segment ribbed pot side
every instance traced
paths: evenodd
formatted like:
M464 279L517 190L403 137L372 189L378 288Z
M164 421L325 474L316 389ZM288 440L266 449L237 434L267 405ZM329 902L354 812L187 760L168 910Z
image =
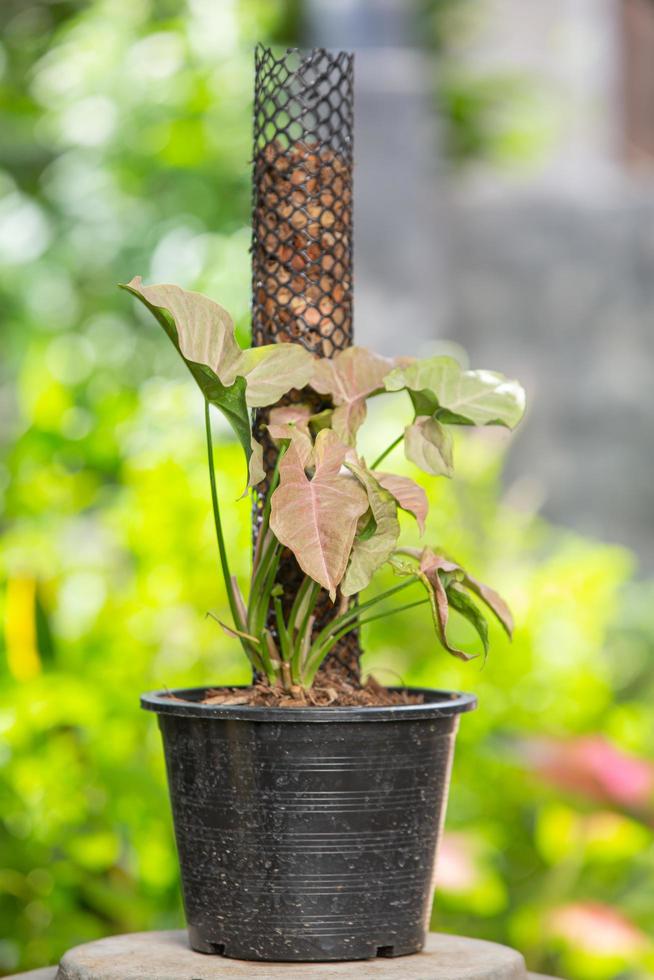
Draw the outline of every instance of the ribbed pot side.
M407 954L420 950L425 940L433 896L436 851L445 813L458 715L475 707L474 696L424 690L426 704L372 708L275 709L200 705L205 689L175 692L182 702L158 693L143 696L142 707L157 712L164 745L190 943L194 950L242 959L280 961L350 960Z

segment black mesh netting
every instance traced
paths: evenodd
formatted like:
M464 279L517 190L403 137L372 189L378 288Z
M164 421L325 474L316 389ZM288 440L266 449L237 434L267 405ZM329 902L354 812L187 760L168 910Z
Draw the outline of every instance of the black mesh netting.
M292 49L277 57L269 48L258 46L255 52L252 248L252 334L254 346L278 342L299 342L310 351L329 357L352 343L352 229L353 113L353 55L345 52L331 53L319 48L304 53ZM353 632L334 649L327 669L344 669L358 675L359 643ZM294 596L303 575L289 552L282 561L279 575L287 608ZM275 450L265 431L265 412L255 416L255 433L264 446L264 457L267 473L274 467ZM326 594L321 599L316 627L323 625L333 613ZM285 401L307 401L307 392L292 392ZM255 501L254 526L256 532L262 497L260 493ZM316 411L327 405L312 395Z
M258 344L289 340L302 343L307 349L328 356L350 345L352 332L352 146L353 124L353 56L342 52L334 55L320 49L304 54L292 50L277 58L269 49L257 47L255 58L252 272L253 276L253 343Z

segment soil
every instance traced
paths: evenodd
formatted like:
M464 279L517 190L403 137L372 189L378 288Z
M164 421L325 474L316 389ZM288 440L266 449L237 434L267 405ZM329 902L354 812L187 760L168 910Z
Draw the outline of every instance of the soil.
M213 705L243 705L263 707L301 708L306 707L379 707L423 703L424 698L422 694L403 691L392 691L382 686L370 676L363 686L350 681L335 671L320 673L310 690L306 691L298 687L289 693L277 686L273 687L266 682L260 681L248 688L220 688L209 690L201 703Z

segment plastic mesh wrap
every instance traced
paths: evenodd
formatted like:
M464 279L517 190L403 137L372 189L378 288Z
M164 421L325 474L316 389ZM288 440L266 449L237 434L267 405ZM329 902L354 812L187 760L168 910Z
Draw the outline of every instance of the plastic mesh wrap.
M276 342L299 342L311 352L330 357L352 343L352 294L353 55L345 52L331 53L319 48L304 53L292 49L277 57L269 48L258 46L255 55L252 246L252 343L258 346ZM357 634L351 633L334 650L328 660L358 675L359 644ZM290 552L282 560L278 577L284 588L284 605L289 606L303 576ZM266 412L255 414L255 434L264 447L264 460L268 474L273 469L276 451L265 431ZM321 627L334 612L325 593L319 604L316 627ZM254 527L256 533L263 498L261 493L255 498ZM308 401L308 392L292 392L285 401ZM311 392L316 412L326 404Z
M287 340L301 343L309 350L327 356L350 345L352 334L352 200L353 56L346 53L331 54L319 48L304 55L292 50L277 59L269 49L258 47L255 58L253 209L252 269L253 273L253 338L255 345Z

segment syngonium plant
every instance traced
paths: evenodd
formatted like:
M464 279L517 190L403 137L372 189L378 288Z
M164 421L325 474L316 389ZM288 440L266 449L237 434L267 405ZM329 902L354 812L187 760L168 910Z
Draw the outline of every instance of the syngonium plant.
M501 425L512 429L523 415L525 399L522 386L496 372L464 370L451 356L388 359L361 347L350 347L329 359L310 354L299 344L285 343L242 349L236 339L231 316L211 298L167 284L145 286L139 276L124 286L152 312L180 354L203 393L211 494L221 566L233 623L220 625L240 642L255 671L286 691L310 688L323 661L342 636L372 620L429 602L438 639L448 652L466 661L472 656L454 646L448 631L450 610L455 610L476 629L484 655L488 649L488 625L479 603L491 612L511 636L512 616L503 598L433 546L419 550L400 546L399 508L413 515L422 535L429 506L424 489L410 478L379 470L389 453L403 440L406 457L428 475L451 477L453 470L451 426ZM268 431L278 450L274 472L270 474L254 554L247 602L230 570L222 529L210 423L211 404L225 415L244 450L250 488L266 482L262 449L252 434L252 409L268 408ZM366 416L367 398L407 391L414 408L414 420L370 465L357 451L357 434ZM283 548L289 548L305 576L293 597L285 597L277 576ZM353 598L368 588L376 571L389 564L401 580L390 588L357 602ZM324 589L336 607L327 624L316 629L316 605ZM380 604L415 585L427 595L391 606ZM276 404L291 390L308 392L307 399L280 407ZM330 406L316 414L312 408L311 389Z

